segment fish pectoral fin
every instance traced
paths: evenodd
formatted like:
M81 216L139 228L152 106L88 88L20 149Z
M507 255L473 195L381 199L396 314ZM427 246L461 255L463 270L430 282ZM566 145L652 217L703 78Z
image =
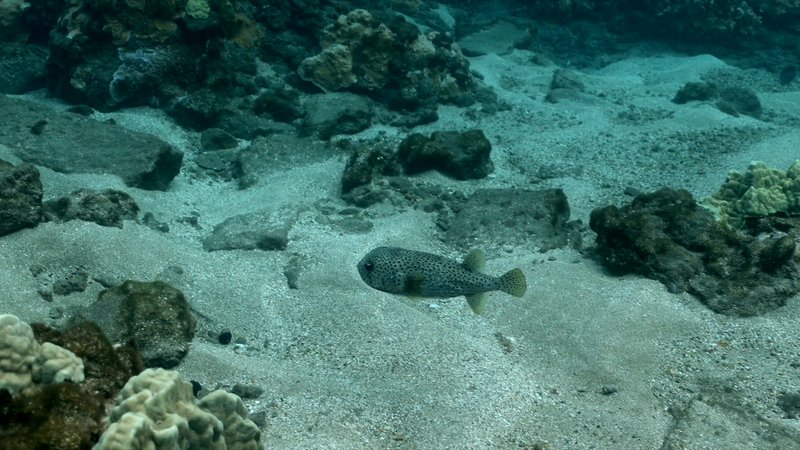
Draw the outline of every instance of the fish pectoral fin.
M409 274L406 278L406 282L405 291L406 295L413 298L416 297L421 297L422 291L422 285L426 278L424 274L418 273Z
M465 296L468 304L472 310L476 314L480 314L484 312L486 304L487 294L485 293L478 293Z

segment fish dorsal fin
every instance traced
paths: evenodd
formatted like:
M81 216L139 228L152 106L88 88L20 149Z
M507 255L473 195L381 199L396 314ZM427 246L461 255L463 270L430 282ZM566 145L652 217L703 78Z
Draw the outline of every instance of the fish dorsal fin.
M405 291L407 295L413 298L419 298L422 293L422 285L426 278L424 274L420 273L409 273L406 278L406 287Z
M485 265L486 261L483 251L477 249L473 249L466 255L461 265L467 270L473 272L483 273L485 269Z

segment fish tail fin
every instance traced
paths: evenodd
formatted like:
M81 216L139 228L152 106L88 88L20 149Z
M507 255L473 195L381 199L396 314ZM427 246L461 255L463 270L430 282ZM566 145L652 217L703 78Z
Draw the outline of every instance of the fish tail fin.
M498 279L498 288L503 291L515 297L523 297L527 290L527 285L526 278L521 269L516 268L509 271L500 277Z
M484 312L486 304L486 300L487 296L486 293L478 293L476 294L467 295L466 299L470 307L475 314L480 314Z

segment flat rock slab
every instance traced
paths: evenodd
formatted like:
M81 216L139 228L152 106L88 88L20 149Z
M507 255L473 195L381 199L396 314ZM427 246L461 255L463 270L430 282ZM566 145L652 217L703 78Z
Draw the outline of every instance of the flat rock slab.
M173 178L179 173L183 157L183 153L154 136L129 130L112 123L102 122L73 113L56 111L44 105L20 99L0 96L0 110L3 118L0 122L0 143L11 147L17 156L26 162L43 166L62 173L101 173L118 175L128 186L153 190L165 190Z
M464 54L468 56L478 56L493 53L500 55L504 55L510 53L515 48L532 39L528 31L508 22L499 22L488 28L466 36L457 42Z
M564 247L578 237L570 220L570 210L566 196L561 189L530 190L522 189L481 189L469 197L449 224L444 235L444 241L463 248L484 248L491 244L500 247L529 245L532 240L541 251Z
M290 208L284 208L276 210L266 210L232 217L215 226L212 234L203 241L203 247L206 251L231 250L253 250L257 249L266 251L285 250L288 245L288 235L297 218L298 212Z

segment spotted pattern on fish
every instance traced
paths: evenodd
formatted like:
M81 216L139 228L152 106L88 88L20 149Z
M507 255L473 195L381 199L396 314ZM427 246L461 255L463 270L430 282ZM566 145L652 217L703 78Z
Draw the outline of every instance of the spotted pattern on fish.
M481 251L473 250L460 262L434 254L395 247L378 247L368 253L358 264L358 271L363 281L371 287L384 292L414 297L435 297L444 298L464 296L475 313L481 313L485 307L485 292L500 290L516 297L522 297L528 289L524 274L520 269L514 269L499 277L494 277L483 273L485 258Z

